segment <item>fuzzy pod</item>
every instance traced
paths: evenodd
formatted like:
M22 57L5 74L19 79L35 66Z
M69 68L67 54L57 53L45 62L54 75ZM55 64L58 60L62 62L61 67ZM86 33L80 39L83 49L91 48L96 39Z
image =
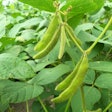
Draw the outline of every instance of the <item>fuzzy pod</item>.
M80 60L76 65L72 72L61 82L56 86L55 90L60 91L64 90L69 86L73 79L75 77L80 65L80 64L82 60L81 58Z
M45 56L53 49L57 42L59 38L60 34L60 26L58 26L58 27L54 34L49 43L45 43L47 44L46 47L35 55L32 57L35 59L39 59L44 57Z
M35 51L41 51L46 47L47 43L49 43L51 40L55 32L59 25L58 18L58 17L57 13L56 13L50 23L47 30L46 31L42 38L36 45L34 48Z
M68 31L70 35L71 34L73 38L70 38L74 41L72 42L77 42L77 45L78 43L81 47L82 44L79 38L78 39L74 33L73 29L67 24L66 25L67 33Z
M61 25L61 29L60 42L60 47L59 52L58 59L61 59L63 56L65 48L66 42L66 35L65 28L64 24Z
M82 84L85 77L85 75L88 69L88 59L86 53L84 53L83 57L82 55L80 66L78 68L76 75L69 86L61 93L60 94L59 96L51 100L54 102L57 103L65 101L75 94L78 89L81 85Z

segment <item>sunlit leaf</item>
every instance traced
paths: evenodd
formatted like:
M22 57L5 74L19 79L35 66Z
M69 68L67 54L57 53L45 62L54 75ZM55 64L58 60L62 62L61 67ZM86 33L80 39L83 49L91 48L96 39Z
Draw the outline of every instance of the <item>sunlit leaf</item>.
M105 73L101 74L97 79L96 78L95 85L101 88L112 89L112 73Z
M28 66L30 65L28 64L24 61L21 59L17 57L7 53L2 53L4 54L0 54L0 79L6 79L10 78L14 79L27 80L25 79L30 78L34 76L35 74L32 68L33 67Z
M61 64L53 68L47 68L42 70L37 74L39 75L37 75L32 79L28 82L31 83L37 83L41 85L43 85L51 83L55 81L60 77L66 73L70 72L71 70L71 69L68 65L64 64Z
M88 84L93 84L93 83L95 79L95 72L92 70L88 70L87 74L86 74L84 82Z
M42 19L36 17L34 18L29 19L22 23L15 24L11 29L12 30L10 30L8 35L10 36L8 37L14 37L18 34L16 33L19 33L20 29L23 28L29 28L33 26L35 26L39 24L41 20Z
M7 102L12 103L16 103L23 102L36 97L40 95L43 91L43 87L40 86L35 84L29 84L25 82L14 82L7 80L0 80L0 86L1 84L0 88L0 92L1 100L3 103Z
M102 71L107 72L112 72L112 62L106 61L97 61L95 62L90 62L90 64L89 68L93 69L94 70Z
M97 89L93 87L91 87L85 86L84 89L84 94L85 98L86 108L88 110L92 110L93 107L96 102L98 102L101 96L101 95L98 89ZM79 91L73 96L71 104L72 110L73 112L77 112L78 109L78 112L82 112L83 111L81 107L82 107L82 105L81 92Z
M70 10L68 14L69 19L70 18L76 15L87 13L90 12L88 13L95 12L100 9L103 5L104 4L104 0L85 0L87 1L83 0L68 0L66 4L63 6L61 10L65 10L69 8L70 8Z
M24 3L32 6L41 10L43 10L53 12L55 11L55 9L53 5L53 0L18 0Z
M6 16L1 14L0 15L0 38L5 35L5 31L6 21Z

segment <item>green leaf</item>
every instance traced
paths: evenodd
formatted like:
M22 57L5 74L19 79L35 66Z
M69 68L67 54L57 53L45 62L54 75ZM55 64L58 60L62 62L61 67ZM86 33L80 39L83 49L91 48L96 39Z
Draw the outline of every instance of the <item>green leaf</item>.
M93 107L96 102L98 102L101 97L101 95L98 89L97 89L93 87L85 86L84 88L84 92L86 104L86 109L88 110L92 110ZM81 94L79 90L73 97L71 103L72 110L73 112L77 112L78 109L78 112L83 112L81 106L82 108L82 103Z
M1 99L0 97L0 112L5 112L6 110L9 106L9 104L8 103L2 104Z
M17 57L7 53L2 53L4 54L0 54L0 79L6 79L10 78L14 79L27 80L25 79L30 78L34 76L35 74L33 70L29 65L30 64L28 64L24 61Z
M10 46L12 47L6 50L4 50L5 53L9 53L15 56L18 56L21 51L22 53L23 47L19 45L12 45L14 46ZM16 52L15 53L15 51L16 51Z
M93 42L97 39L96 38L95 36L84 31L80 31L78 35L78 37L82 40L84 41L82 42ZM108 40L105 40L101 39L101 41L100 39L98 43L101 43L106 44L112 46L112 42L107 39Z
M8 35L10 36L8 37L14 37L19 33L20 29L25 28L29 28L33 26L35 26L39 24L41 20L41 18L37 17L39 18L35 17L30 19L29 19L22 23L15 24L11 29L12 30L10 30Z
M66 45L66 49L65 49L67 53L70 57L72 60L74 64L75 62L75 64L79 61L81 54L77 49L78 48L74 47L74 42L73 45L67 46ZM70 44L72 44L71 42Z
M53 5L53 0L18 0L24 3L32 6L39 9L39 10L43 10L53 12L55 11L55 9Z
M112 62L104 61L97 61L95 62L90 62L89 66L90 64L89 68L93 69L94 70L102 71L107 72L112 72Z
M56 107L54 112L65 112L66 104L68 102L61 102L63 103L56 104ZM69 110L66 112L71 112Z
M32 67L35 72L36 73L43 69L47 66L51 65L51 64L55 62L53 61L48 61L50 60L45 61L41 60L43 61L40 61L36 64L34 60L28 60L27 63Z
M30 83L37 83L41 85L45 85L51 83L55 81L60 77L66 73L70 72L71 70L71 69L68 65L64 64L60 64L60 65L55 66L57 67L51 68L46 68L42 70L37 74L39 75L37 75L32 79L28 82Z
M96 25L96 27L95 25L91 31L92 35L95 35L93 36L98 37L101 33L103 31L103 27L100 27Z
M27 40L27 41L32 39L36 37L35 36L34 33L35 35L35 30L29 29L25 29L27 30L23 30L21 33L21 38L23 38L23 40Z
M105 109L111 100L110 97L111 95L109 90L105 89L100 89L101 94L101 98L99 102L98 102L94 105L95 109L101 107L103 111Z
M93 15L88 19L92 22L94 22L99 20L104 16L105 10L106 9L102 8L95 14Z
M1 14L4 10L4 8L2 4L2 2L4 1L0 0L0 12Z
M105 73L101 74L97 79L96 78L95 85L101 88L112 89L112 73ZM108 65L108 67L109 67L109 66Z
M76 36L80 31L84 31L91 30L93 28L94 24L92 23L84 23L82 24L77 26L77 28L75 30Z
M38 96L43 92L43 87L40 86L35 84L31 84L23 82L15 82L7 80L0 80L0 86L1 84L0 88L0 92L1 100L4 104L6 102L13 103L17 103L26 101Z
M95 79L95 72L92 70L88 70L84 80L85 83L89 84L93 84L93 83Z
M26 42L25 44L27 44L27 47L23 50L28 53L27 53L30 57L33 57L35 53L36 54L36 51L34 51L34 46L36 45L33 43L35 40L32 39L32 40ZM37 40L36 41L37 41ZM29 61L29 60L28 60ZM33 61L34 61L34 60Z
M41 107L42 109L40 102L38 101L34 101L32 104L32 112L41 112Z
M83 14L82 14L75 16L71 18L67 21L70 26L74 29L79 23L81 20L83 16Z
M1 39L0 37L0 43L2 43L1 49L2 49L10 45L11 43L11 45L15 43L15 39L13 38L6 37L2 37Z
M55 61L51 61L47 60L49 61L43 61L45 62L40 61L35 67L35 71L37 72L41 70L48 65L54 62Z
M90 12L88 13L95 12L100 9L103 5L104 4L104 0L85 0L87 1L83 0L68 0L66 4L61 8L61 10L65 10L71 7L71 9L69 13L68 14L69 19L70 18L76 15L87 13Z
M6 21L6 16L1 14L0 15L0 38L5 35L5 31Z
M104 44L98 43L93 49L91 53L88 57L90 58L88 59L92 59L96 57L100 54L100 51L101 53L104 47ZM90 43L88 47L91 45Z

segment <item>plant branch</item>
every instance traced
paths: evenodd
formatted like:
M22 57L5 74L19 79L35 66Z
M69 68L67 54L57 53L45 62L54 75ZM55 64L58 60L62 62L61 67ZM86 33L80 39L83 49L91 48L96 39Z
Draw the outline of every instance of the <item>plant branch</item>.
M48 112L48 111L44 104L40 98L39 96L38 99L43 108L44 111L47 112Z
M90 53L95 46L98 42L103 36L111 24L112 22L112 16L109 21L102 32L94 42L86 51L87 54L91 54Z
M9 110L8 108L9 112L13 112L13 110L9 105Z
M70 108L71 98L73 97L70 97L67 103L67 105L64 112L68 112L69 106Z
M108 106L103 110L103 112L107 112L110 107L112 106L112 102L110 102Z
M29 112L29 105L27 100L26 103L26 111Z
M83 112L86 112L86 105L84 95L83 84L80 88L81 92L82 104Z

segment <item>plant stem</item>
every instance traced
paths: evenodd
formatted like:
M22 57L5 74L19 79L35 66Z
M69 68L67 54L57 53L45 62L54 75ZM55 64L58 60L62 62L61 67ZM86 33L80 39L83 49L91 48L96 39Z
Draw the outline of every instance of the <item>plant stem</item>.
M12 108L9 106L9 112L13 112Z
M69 107L70 107L71 102L71 98L73 97L70 97L67 103L67 105L64 112L68 112Z
M110 102L108 106L103 110L103 112L107 112L110 107L112 106L112 102Z
M91 54L90 53L95 46L98 42L103 36L107 30L110 25L111 25L112 21L112 16L109 21L102 32L94 42L90 47L86 50L87 54Z
M44 111L47 112L48 112L48 111L44 104L40 98L39 96L38 99L43 108Z
M29 112L29 105L27 100L26 102L26 108L27 112Z
M63 20L62 19L60 10L57 10L58 20L59 20L59 24L63 24Z
M81 93L82 103L83 112L86 112L86 105L84 95L83 85L79 88L81 89Z

